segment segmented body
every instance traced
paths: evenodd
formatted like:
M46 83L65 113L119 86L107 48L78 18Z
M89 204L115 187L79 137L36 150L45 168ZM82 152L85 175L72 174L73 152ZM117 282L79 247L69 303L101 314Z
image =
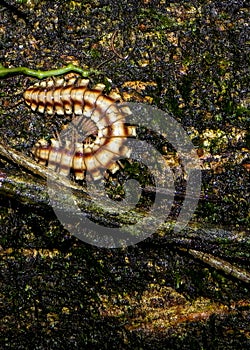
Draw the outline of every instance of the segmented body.
M129 157L130 153L128 148L124 144L127 137L135 136L135 128L130 126L125 126L126 118L131 113L128 107L123 104L118 103L121 97L117 95L107 95L103 94L104 85L100 84L96 85L93 89L88 88L89 80L73 78L67 81L63 79L58 80L38 83L26 90L24 94L24 99L33 111L37 111L42 113L62 115L69 114L73 115L72 121L69 125L60 135L60 139L53 139L49 142L41 140L36 144L33 150L33 155L38 162L47 165L61 174L68 175L69 170L73 171L76 180L82 180L86 171L96 180L102 177L101 170L109 168L119 157Z

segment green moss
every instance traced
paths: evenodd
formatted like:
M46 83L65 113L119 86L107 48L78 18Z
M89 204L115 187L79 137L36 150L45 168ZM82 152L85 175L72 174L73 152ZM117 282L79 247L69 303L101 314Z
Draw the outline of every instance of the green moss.
M151 9L153 8L147 9L142 7L138 16L138 18L140 18L144 19L148 21L152 21L155 24L154 27L155 30L160 31L176 26L176 20L173 18L172 18L166 14L160 13L162 12L155 10L157 9Z

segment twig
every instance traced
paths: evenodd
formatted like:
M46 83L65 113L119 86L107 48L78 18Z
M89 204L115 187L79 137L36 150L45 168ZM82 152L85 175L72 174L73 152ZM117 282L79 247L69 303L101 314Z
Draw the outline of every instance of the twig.
M110 43L111 49L115 54L117 57L123 60L127 60L128 58L134 50L135 49L135 45L133 48L131 53L125 56L123 56L117 52L117 50L115 48L114 44L114 40L118 32L118 30L117 30L112 34L111 41L111 45Z
M238 267L220 258L214 256L210 254L195 250L189 248L188 252L196 258L200 259L201 260L207 264L215 268L215 269L223 271L224 273L232 276L244 282L249 283L250 283L250 273L244 269Z

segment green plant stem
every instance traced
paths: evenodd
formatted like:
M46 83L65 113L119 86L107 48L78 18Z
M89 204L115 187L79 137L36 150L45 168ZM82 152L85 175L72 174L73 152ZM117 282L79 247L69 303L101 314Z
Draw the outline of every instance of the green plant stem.
M8 68L6 68L0 64L0 78L2 78L9 75L22 74L29 76L35 77L39 79L42 79L48 77L61 75L65 74L69 72L75 72L80 74L84 77L88 77L92 74L100 74L100 71L93 69L85 70L72 64L70 64L63 68L55 69L46 71L36 70L30 69L26 67Z

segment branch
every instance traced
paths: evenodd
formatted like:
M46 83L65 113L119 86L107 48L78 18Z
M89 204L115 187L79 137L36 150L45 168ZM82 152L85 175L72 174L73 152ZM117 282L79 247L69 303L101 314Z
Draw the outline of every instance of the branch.
M77 200L77 204L88 217L96 222L120 226L124 224L130 224L141 219L145 213L132 210L123 215L118 215L114 217L108 214L109 209L108 206L104 212L93 202L98 203L99 195L90 196L85 192L83 187L78 185L66 178L61 176L47 168L38 164L30 158L19 152L10 148L0 144L0 158L10 161L19 167L19 169L5 169L0 172L0 194L5 198L10 198L34 209L38 209L40 213L44 212L47 216L51 208L47 188L47 183L44 181L49 177L60 187L65 186L71 190ZM222 236L226 236L229 244L231 238L234 245L233 252L235 252L236 237L236 233L214 229L210 230L203 227L200 228L189 226L179 233L170 232L169 223L162 226L158 233L158 238L154 239L155 244L175 244L178 250L187 252L207 264L217 269L246 283L250 283L250 273L244 269L215 256L201 251L192 249L195 241L202 249L202 242L204 250L209 249L209 244L217 244L219 253ZM73 208L68 205L66 200L64 203L60 198L61 202L56 204L60 207L69 215L74 215ZM239 234L239 250L241 249L242 239ZM131 225L131 233L133 236L133 225ZM245 246L249 243L246 236ZM223 243L222 245L222 254L223 252Z

